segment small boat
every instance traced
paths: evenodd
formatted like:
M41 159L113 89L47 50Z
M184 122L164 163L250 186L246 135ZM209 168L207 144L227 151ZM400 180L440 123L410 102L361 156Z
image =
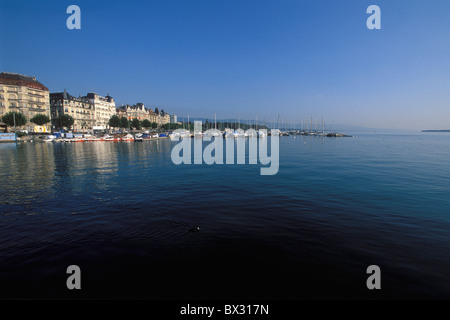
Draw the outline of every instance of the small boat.
M53 142L56 138L57 137L53 135L49 135L45 137L46 138L42 140L45 142Z
M199 132L195 132L194 135L195 139L196 138L202 139L203 138L203 134L200 130Z
M121 138L120 141L128 142L129 141L134 141L134 139L133 135L129 134L127 134L127 135Z
M84 140L87 141L94 141L95 137L89 134L85 134L87 135L84 135Z
M223 134L224 139L225 138L229 138L233 137L232 132L232 130L228 128L226 128Z
M245 132L243 131L245 130L238 128L240 129L238 129L232 133L232 136L235 138L245 138L246 136Z
M257 137L258 134L257 133L255 130L248 130L248 132L246 132L246 136L251 138L253 137Z
M109 135L105 135L102 139L102 141L116 142L119 141L119 138L115 138L115 137Z

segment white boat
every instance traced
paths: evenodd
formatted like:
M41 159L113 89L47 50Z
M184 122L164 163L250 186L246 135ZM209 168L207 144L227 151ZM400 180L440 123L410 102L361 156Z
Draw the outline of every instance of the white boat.
M47 136L42 140L45 142L53 142L57 137L53 135L49 135Z
M255 130L248 130L250 131L246 132L247 137L257 137L258 134L257 133Z
M122 137L120 140L121 141L126 141L124 142L129 141L134 141L134 139L133 135L129 134L126 134L128 135Z
M205 137L220 137L222 134L219 130L215 129L213 130L207 130L204 134Z
M120 140L118 138L114 138L114 137L110 135L106 135L102 137L102 141L116 141Z
M95 137L95 136L89 134L85 134L84 136L84 140L87 141L94 141Z
M238 130L237 128L237 130L232 133L234 134L232 134L234 138L242 138L246 137L245 131L244 130L239 128Z
M226 128L223 134L223 137L226 138L231 138L233 137L233 133L232 129Z
M194 137L197 138L202 139L203 137L203 133L200 131L198 131L194 133Z

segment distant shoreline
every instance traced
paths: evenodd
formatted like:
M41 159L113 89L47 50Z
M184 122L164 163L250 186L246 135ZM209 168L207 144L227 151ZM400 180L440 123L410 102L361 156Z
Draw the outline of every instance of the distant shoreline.
M422 130L422 132L450 132L450 129L446 130Z

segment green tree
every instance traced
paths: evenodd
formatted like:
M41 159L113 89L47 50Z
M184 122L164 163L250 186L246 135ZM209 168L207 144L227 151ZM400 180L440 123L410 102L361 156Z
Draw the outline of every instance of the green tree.
M140 119L134 118L131 123L131 127L135 128L137 130L141 129L141 122L138 120Z
M142 127L146 128L147 129L152 127L152 125L148 119L144 119L142 122Z
M34 123L39 126L42 126L50 122L50 118L47 115L43 114L36 114L32 119L31 117L30 122Z
M150 125L152 125L152 129L156 129L158 126L156 122L154 122Z
M109 123L110 127L117 128L121 127L121 122L120 118L116 115L114 115L109 119Z
M18 126L22 126L26 124L27 122L27 120L25 116L21 113L11 111L11 112L6 113L1 119L8 127Z
M129 128L129 122L127 118L125 117L121 117L120 120L121 124L120 125L121 128Z
M55 125L60 128L66 127L69 131L74 122L74 120L72 116L66 114L62 114L64 115L61 115L55 119Z

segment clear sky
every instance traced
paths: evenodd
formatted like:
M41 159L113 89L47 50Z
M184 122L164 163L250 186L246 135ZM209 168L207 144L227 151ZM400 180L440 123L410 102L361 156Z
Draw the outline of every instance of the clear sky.
M180 116L203 117L233 118L271 120L279 116L285 121L299 122L307 117L324 118L326 122L386 128L429 129L450 129L450 0L417 1L391 0L290 1L284 0L199 0L119 1L49 0L11 1L0 0L0 70L35 76L53 92L67 90L72 96L94 91L102 95L111 94L118 105L141 102L150 107L157 106ZM68 30L66 9L71 3L81 7L81 30ZM373 3L381 8L381 30L368 30L366 8Z

